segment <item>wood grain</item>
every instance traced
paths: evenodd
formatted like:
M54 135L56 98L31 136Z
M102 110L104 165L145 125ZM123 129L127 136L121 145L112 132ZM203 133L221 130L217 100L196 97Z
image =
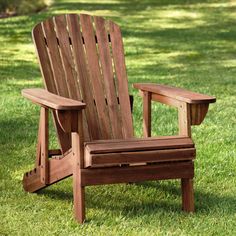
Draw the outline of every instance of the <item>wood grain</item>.
M140 163L154 163L161 162L180 161L193 160L195 157L196 153L194 148L181 148L179 149L156 150L148 151L142 151L122 152L116 153L94 154L90 154L90 153L86 151L85 154L85 167L100 167L104 166L111 165L111 164L116 165Z
M89 74L89 69L86 61L86 57L84 49L81 31L80 21L79 20L78 15L74 14L69 14L71 15L67 15L67 22L70 36L73 47L73 55L77 72L79 76L79 86L80 88L83 101L87 104L87 108L85 111L86 116L86 120L88 124L89 135L91 140L100 138L100 131L97 113L94 104L93 96L91 96L92 85L91 84Z
M186 102L191 104L208 103L214 103L216 100L216 98L212 96L205 95L194 92L189 91L181 88L178 88L170 86L157 84L151 83L137 83L133 84L133 86L134 88L139 89L143 91L148 91L157 94L162 95L173 98L180 101Z
M81 179L81 169L83 169L84 165L84 158L83 153L84 155L83 144L84 143L83 136L83 126L82 122L83 122L82 114L81 111L78 115L77 125L78 129L76 132L72 132L72 146L73 166L73 190L74 208L74 212L75 218L79 223L83 223L85 219L85 188L86 187L82 186Z
M155 165L138 166L128 167L121 167L123 168L118 167L104 168L84 169L80 172L82 172L82 186L97 185L105 184L124 183L128 183L132 182L133 183L142 181L153 180L173 179L186 178L193 178L194 174L194 169L192 161L187 162L180 162L173 164L164 164L166 163Z
M187 138L169 139L157 139L159 138L147 140L138 139L133 141L127 142L125 139L120 141L115 142L109 143L111 142L105 142L99 143L101 142L86 143L85 147L87 151L91 154L107 153L122 152L128 151L157 150L161 150L175 148L190 148L194 147L194 145L191 139L186 137Z
M182 198L182 207L183 211L190 212L194 212L194 200L193 183L193 179L191 178L182 178L181 180Z
M116 90L114 82L114 77L112 65L112 57L111 59L109 40L108 33L105 26L105 21L103 18L99 17L94 17L94 21L96 28L97 41L98 45L99 53L101 64L101 66L104 82L105 91L107 103L109 114L111 124L112 134L113 138L122 138L122 130L120 129L121 119L119 108L118 101L116 98Z
M49 57L50 58L51 68L53 72L53 76L57 89L57 94L68 98L69 96L68 87L65 78L65 73L62 62L58 45L56 31L55 33L55 28L54 24L53 19L49 19L45 21L42 24L44 35L46 39Z
M184 135L190 137L191 137L191 119L190 106L192 105L183 102L181 106L179 107L178 112L179 129L179 133L180 135Z
M109 24L109 31L111 39L112 53L114 66L116 74L117 79L118 89L117 89L120 102L120 110L122 118L122 122L123 126L122 129L124 136L124 138L128 138L133 137L133 125L131 111L130 103L127 103L129 100L128 85L126 69L124 55L123 41L122 40L121 31L119 27L114 23L110 21Z
M79 89L77 81L77 74L75 68L69 40L69 34L67 28L67 24L66 19L64 15L62 15L54 17L54 22L56 30L56 33L60 50L61 59L63 66L65 74L65 78L68 89L69 95L70 98L76 100L81 100L80 92Z
M49 164L48 155L49 137L49 126L48 121L49 123L48 117L49 119L48 109L41 107L41 112L40 110L41 116L41 124L40 129L41 127L40 134L40 153L41 159L40 163L41 173L41 182L44 184L48 184L49 180Z
M128 84L121 31L118 25L101 17L94 17L87 15L66 14L50 18L36 25L33 30L33 36L43 77L46 90L40 89L30 89L21 91L23 95L41 106L40 126L39 128L36 164L36 168L26 173L23 179L24 191L35 192L72 175L73 179L73 194L75 218L80 223L85 222L85 186L93 185L136 182L150 180L175 179L181 179L182 195L182 206L184 211L190 212L194 210L193 186L195 149L191 136L190 126L194 124L200 124L206 115L209 103L215 102L216 98L163 85L151 84L134 84L134 87L140 90L143 97L144 129L144 138L134 138L134 134L132 118L132 99L128 91ZM151 99L178 108L179 112L179 124L180 130L178 136L151 137ZM48 150L48 109L52 110L61 150Z
M146 137L151 137L151 93L145 91L144 93L143 91L143 136Z
M52 109L59 110L80 110L85 108L86 104L82 103L82 102L66 98L56 95L45 90L43 89L35 88L33 89L23 89L22 91L22 95L30 100L35 103Z
M98 113L101 132L100 137L104 139L109 139L110 137L111 130L110 129L110 122L106 105L103 86L102 77L99 65L99 60L96 45L94 32L92 18L91 16L83 14L81 14L80 19L83 37L84 37L86 54L88 64L90 73L90 78L92 87L89 92L93 91L97 112Z

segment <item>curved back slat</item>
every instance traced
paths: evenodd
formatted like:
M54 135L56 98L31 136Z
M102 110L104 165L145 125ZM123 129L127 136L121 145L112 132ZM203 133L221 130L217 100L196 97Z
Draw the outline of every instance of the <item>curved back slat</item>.
M117 90L120 103L120 110L122 118L123 130L123 134L125 138L131 137L133 136L133 132L132 119L131 109L129 105L127 107L127 101L129 101L128 86L128 85L125 62L124 55L123 43L121 33L119 26L110 21L109 28L110 36L111 40L111 44L113 59L114 66L117 79L117 83L118 87Z
M108 110L111 123L112 123L111 129L112 129L113 136L118 139L123 137L121 127L120 129L121 120L121 116L120 112L116 112L119 111L119 107L115 85L112 62L112 58L110 52L109 38L106 36L108 35L106 23L104 19L100 17L98 17L94 16L94 20L96 31L97 40L99 56L100 56L101 68L102 73L104 81L104 89L107 101Z
M129 96L122 38L119 26L110 21L107 21L100 17L94 17L83 14L79 15L73 14L67 14L54 17L36 25L33 31L33 36L39 58L41 70L47 90L56 94L78 100L83 100L87 105L83 115L84 123L85 140L112 139L129 138L133 136L133 132L132 117ZM63 136L60 131L59 139Z

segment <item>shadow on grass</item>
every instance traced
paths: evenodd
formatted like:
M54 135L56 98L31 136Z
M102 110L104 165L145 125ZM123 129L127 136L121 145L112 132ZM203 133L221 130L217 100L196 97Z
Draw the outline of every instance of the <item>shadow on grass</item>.
M137 217L142 211L142 215L149 215L154 214L159 211L179 213L180 214L184 214L181 210L181 204L174 204L171 198L179 197L179 202L181 202L181 198L180 187L176 187L175 185L164 185L158 182L144 182L135 184L135 195L132 194L132 189L128 189L123 193L118 193L118 191L114 194L110 193L109 196L100 189L101 193L98 193L99 189L96 191L96 195L99 195L99 198L93 194L89 193L89 191L86 192L86 207L107 210L107 211L122 212L126 216ZM236 199L233 197L228 195L220 196L216 194L212 193L206 193L203 191L195 190L195 199L196 215L207 215L214 211L217 211L217 209L225 209L228 214L234 215L236 211L234 206L236 205ZM72 192L65 192L61 190L55 189L44 189L38 192L39 195L45 195L53 199L71 201L73 200L73 196ZM139 191L139 186L141 191L146 188L149 190L152 189L152 196L148 197L146 196L141 199L137 202L137 198ZM171 197L167 199L163 199L153 200L152 198L155 193L158 197L158 192L162 192L169 195L167 196ZM153 190L158 190L153 194Z

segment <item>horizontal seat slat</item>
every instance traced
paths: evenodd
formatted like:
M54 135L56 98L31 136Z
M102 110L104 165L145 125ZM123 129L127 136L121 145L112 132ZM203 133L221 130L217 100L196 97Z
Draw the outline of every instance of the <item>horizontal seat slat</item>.
M163 139L159 138L141 139L131 139L117 140L110 141L110 140L102 142L101 141L88 143L85 144L86 152L93 154L112 153L119 152L140 151L156 150L165 149L190 148L194 147L194 145L191 139L192 138L182 137L183 138Z
M100 154L93 154L89 155L89 154L85 155L85 162L84 164L86 168L89 167L98 167L110 165L114 165L140 163L149 163L160 162L181 161L192 160L195 158L196 154L195 148L185 148L181 149L177 149L157 150L151 151L129 152L114 153Z
M182 161L193 160L196 154L193 142L190 137L172 136L174 137L165 136L167 137L138 138L140 139L135 138L112 140L101 140L85 143L85 149L84 162L85 168L92 167L105 167L114 165L129 164L140 164L160 162L165 162Z

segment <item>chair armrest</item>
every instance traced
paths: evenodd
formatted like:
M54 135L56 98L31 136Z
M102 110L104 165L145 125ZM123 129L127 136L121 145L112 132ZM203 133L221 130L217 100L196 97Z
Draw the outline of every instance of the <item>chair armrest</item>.
M193 92L183 89L170 86L163 85L151 83L137 83L133 84L133 87L140 90L156 94L174 99L183 102L185 102L189 104L207 104L216 102L216 98L212 96L205 95Z
M183 89L169 86L150 83L136 83L132 85L134 88L139 89L143 98L143 128L144 136L147 137L151 136L151 100L157 101L167 105L173 106L177 108L179 112L179 134L182 135L191 136L191 125L200 125L204 119L208 111L209 103L214 103L217 99L214 97L193 92Z
M23 89L22 91L22 95L27 98L33 102L42 106L56 110L65 110L63 111L70 110L77 110L77 111L82 109L85 108L86 104L79 101L78 101L53 94L44 89L34 88L32 89Z

